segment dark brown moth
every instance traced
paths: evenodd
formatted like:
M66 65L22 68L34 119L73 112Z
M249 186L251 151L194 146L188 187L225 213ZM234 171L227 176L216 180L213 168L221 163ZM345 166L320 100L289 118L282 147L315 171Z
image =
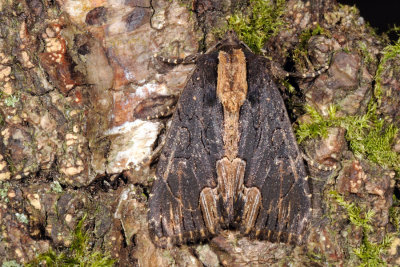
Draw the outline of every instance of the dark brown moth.
M226 228L239 229L243 235L275 242L301 243L310 214L310 197L303 159L296 142L283 100L276 86L269 76L268 63L266 58L254 54L238 40L234 32L228 32L225 39L208 52L197 59L196 68L179 99L157 168L156 175L149 201L149 230L154 243L162 247L210 238Z

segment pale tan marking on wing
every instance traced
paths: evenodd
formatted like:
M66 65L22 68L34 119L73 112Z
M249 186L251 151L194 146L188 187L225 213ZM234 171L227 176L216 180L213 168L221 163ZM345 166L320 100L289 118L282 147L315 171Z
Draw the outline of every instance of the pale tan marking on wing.
M256 221L257 217L261 204L261 194L258 188L254 187L251 187L253 188L247 189L246 187L244 196L245 198L244 211L243 218L243 222L245 229L244 234L248 234L252 229Z
M216 195L213 189L206 187L201 191L200 196L200 206L203 213L203 218L205 222L206 226L210 232L210 233L215 234L215 227L217 224L219 219L218 216L216 200Z

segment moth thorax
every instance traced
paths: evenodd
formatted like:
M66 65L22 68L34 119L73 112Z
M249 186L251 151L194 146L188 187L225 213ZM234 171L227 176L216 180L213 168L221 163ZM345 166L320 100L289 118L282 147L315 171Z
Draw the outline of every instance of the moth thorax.
M244 53L241 49L233 49L229 52L221 51L219 53L218 75L217 88L217 94L219 99L223 105L225 110L229 112L238 112L241 106L246 98L247 92L246 67L246 61Z
M223 136L225 155L230 161L236 158L238 151L238 146L240 138L239 127L239 111L246 98L247 92L246 67L246 61L244 53L241 49L231 49L227 51L220 51L219 56L217 88L217 95L223 106L224 112L224 132Z

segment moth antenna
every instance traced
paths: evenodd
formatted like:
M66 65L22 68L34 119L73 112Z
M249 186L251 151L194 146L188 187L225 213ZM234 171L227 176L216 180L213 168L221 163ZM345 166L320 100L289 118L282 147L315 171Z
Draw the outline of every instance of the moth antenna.
M250 47L245 43L241 41L240 40L240 44L249 51L249 52L254 53ZM265 49L264 51L266 52ZM264 55L263 53L262 55Z
M305 79L310 78L314 78L325 72L325 71L329 69L329 64L322 67L322 68L316 71L309 73L302 73L294 72L296 73L286 72L286 77L292 77Z
M318 70L313 72L307 73L292 73L288 72L289 75L288 76L297 78L301 78L305 79L310 78L314 78L320 75L329 69L329 68L333 54L331 54L329 59L328 60L325 65Z
M319 70L307 73L294 72L290 72L286 71L278 64L272 61L269 61L267 66L271 71L271 73L276 79L281 80L285 78L291 77L305 79L310 78L314 78L320 75L329 69L331 58L330 58L324 66L319 69ZM263 50L262 51L262 52L265 57L264 53L267 51Z
M176 107L175 103L174 105L168 106L167 105L166 110L162 111L159 112L159 113L152 116L148 116L147 115L146 120L150 120L159 119L161 117L166 117L174 113Z
M169 58L158 55L160 54L155 53L153 56L153 57L162 62L170 65L189 64L191 64L196 63L197 59L201 54L199 53L190 55L183 58Z

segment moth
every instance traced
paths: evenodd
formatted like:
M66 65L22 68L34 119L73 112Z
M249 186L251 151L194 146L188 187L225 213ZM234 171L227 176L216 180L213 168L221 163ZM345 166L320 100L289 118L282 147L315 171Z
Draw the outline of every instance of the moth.
M296 142L284 103L277 87L270 77L266 58L256 55L246 46L240 42L233 31L229 31L223 40L206 53L197 58L196 67L178 102L157 167L156 176L149 199L148 221L151 238L156 245L162 247L208 239L218 234L224 228L238 229L242 235L274 242L301 243L311 214L311 204L306 172L302 156Z

